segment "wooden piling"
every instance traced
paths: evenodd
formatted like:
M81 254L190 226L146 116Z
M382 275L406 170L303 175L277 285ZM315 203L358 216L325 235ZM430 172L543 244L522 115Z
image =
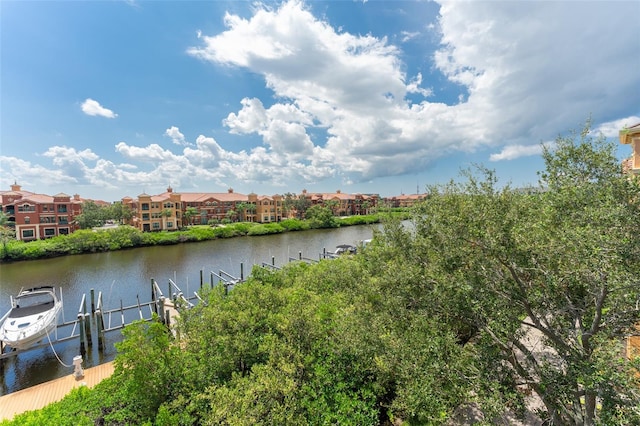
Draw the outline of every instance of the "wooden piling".
M120 301L120 305L121 319L121 323L124 328L125 322L123 306L123 303L121 298Z
M95 293L93 287L90 291L91 301L91 315L93 316L95 313Z
M101 350L104 348L104 326L101 309L97 309L95 315L97 331L98 343L98 349Z
M272 256L272 266L275 266L275 256Z
M80 353L83 357L86 353L85 340L84 316L84 315L80 312L77 317L78 322L79 324L80 346Z
M240 266L240 281L243 281L244 275L244 265L241 261Z
M136 295L138 310L139 310L139 314L140 320L144 320L144 318L141 307L140 302L139 296L138 294Z
M87 344L88 347L92 347L93 343L92 337L92 333L91 324L92 324L91 317L89 313L85 313L84 316L84 323L86 336Z
M203 287L203 282L204 284L203 279L204 279L203 276L204 272L201 268L200 273L200 289L204 288Z
M160 317L161 322L166 325L168 325L166 322L163 312L165 312L165 299L164 297L160 297L159 302L159 311L158 313Z

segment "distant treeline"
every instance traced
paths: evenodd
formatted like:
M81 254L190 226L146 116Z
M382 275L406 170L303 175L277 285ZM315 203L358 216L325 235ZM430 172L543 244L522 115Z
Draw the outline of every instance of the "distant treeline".
M333 217L325 221L314 218L304 220L292 219L287 219L280 222L263 224L259 223L242 222L216 226L201 225L193 226L177 231L142 232L135 227L124 225L109 229L91 230L79 230L71 234L53 237L47 239L27 242L15 240L9 241L0 248L0 262L6 262L55 257L68 255L111 251L138 247L184 243L235 237L240 236L254 236L324 228L377 223L381 221L381 214L376 214L339 218ZM400 212L386 213L386 215L402 216L408 214Z

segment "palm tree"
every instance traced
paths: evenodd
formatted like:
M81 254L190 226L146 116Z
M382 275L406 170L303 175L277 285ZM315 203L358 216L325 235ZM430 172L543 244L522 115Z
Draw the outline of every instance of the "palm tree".
M237 203L235 207L240 216L240 220L242 221L246 221L246 217L245 213L247 209L248 204L244 202L239 202L241 203Z
M236 211L235 211L232 209L231 209L226 212L226 218L231 222L233 221L233 217L234 219L237 215Z
M247 203L245 207L245 213L248 214L252 215L255 214L256 210L256 204L252 203Z
M198 213L197 209L195 207L189 206L191 207L187 207L184 213L184 216L188 225L193 225L193 219Z
M364 200L362 203L362 208L364 211L364 213L365 215L369 214L369 209L371 206L371 201L368 200Z
M330 209L333 215L336 215L340 202L332 199L333 200L328 200L323 203L324 205Z
M163 224L162 229L166 230L167 228L167 223L166 219L172 216L173 216L173 212L171 209L167 208L166 208L161 211L160 215L163 219Z

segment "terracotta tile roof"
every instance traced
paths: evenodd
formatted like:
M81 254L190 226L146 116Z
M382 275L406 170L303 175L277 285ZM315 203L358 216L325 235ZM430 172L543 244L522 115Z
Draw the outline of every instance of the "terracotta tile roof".
M182 202L190 202L195 203L209 201L214 201L229 202L233 201L240 202L245 202L249 200L247 195L234 192L226 192L224 193L180 193Z
M54 197L48 195L40 194L31 194L27 196L25 196L20 200L15 201L18 203L26 201L30 201L36 203L53 203L54 201Z

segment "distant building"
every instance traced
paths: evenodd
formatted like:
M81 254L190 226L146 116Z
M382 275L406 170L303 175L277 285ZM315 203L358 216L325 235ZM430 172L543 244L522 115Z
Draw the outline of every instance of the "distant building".
M305 188L300 196L308 199L312 205L323 205L329 207L336 216L344 216L363 215L368 214L375 209L378 204L379 196L376 194L355 194L343 193L340 189L333 193L309 193Z
M49 238L60 235L67 235L78 229L75 219L82 211L82 204L84 200L77 194L72 197L63 193L52 196L34 193L22 190L20 185L14 183L9 191L0 191L2 210L8 217L8 224L15 229L16 239L26 241Z
M412 194L408 195L402 194L402 195L390 197L385 198L385 202L391 207L395 208L404 207L411 207L416 203L423 200L427 198L427 194Z
M130 208L133 214L130 224L143 231L175 230L188 225L218 223L227 220L234 222L240 221L264 223L278 222L296 214L295 210L285 206L285 198L281 195L260 195L253 193L247 195L234 192L232 188L223 193L176 193L170 186L165 193L157 195L140 194L137 198L124 197L121 202ZM378 195L346 194L339 191L332 193L309 193L304 189L298 197L308 198L311 205L322 204L330 207L335 215L342 216L368 214L377 206Z
M640 123L639 123L627 128L620 130L619 134L620 142L623 144L627 144L631 145L632 153L630 157L623 161L623 168L625 172L637 175L640 174Z
M143 231L177 230L184 226L194 224L207 224L211 222L219 222L226 219L233 221L239 220L239 216L244 213L238 208L249 204L249 196L237 193L230 189L225 193L176 193L170 186L165 193L151 196L145 193L141 194L135 199L128 197L122 198L122 203L130 208L133 214L130 224ZM255 213L249 213L249 219L254 217Z

